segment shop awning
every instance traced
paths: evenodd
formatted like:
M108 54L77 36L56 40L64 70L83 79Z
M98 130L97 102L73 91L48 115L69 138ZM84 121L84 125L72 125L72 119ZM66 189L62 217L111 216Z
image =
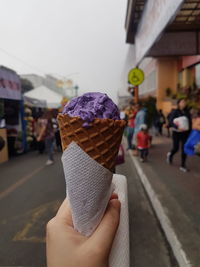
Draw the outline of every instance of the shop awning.
M44 86L40 86L38 87L33 89L29 91L24 94L25 97L28 97L36 99L40 101L46 101L46 104L48 108L58 108L61 106L62 96L59 94Z
M6 99L17 100L21 100L22 96L21 91L21 84L20 79L16 72L10 69L3 66L0 66L0 98Z

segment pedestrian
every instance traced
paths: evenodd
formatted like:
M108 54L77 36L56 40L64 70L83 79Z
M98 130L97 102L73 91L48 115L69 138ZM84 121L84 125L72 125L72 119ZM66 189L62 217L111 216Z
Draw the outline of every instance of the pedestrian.
M48 154L48 159L46 163L46 165L50 165L53 164L54 160L53 158L54 148L54 132L52 120L52 116L51 111L47 111L44 115L44 121L43 126L41 130L40 134L37 139L37 141L44 140L45 142L45 147Z
M45 125L45 120L43 116L43 114L41 117L37 118L36 122L35 123L35 131L36 145L37 149L39 153L39 154L43 154L45 149L45 146L44 135L41 134Z
M109 257L114 239L118 228L120 216L120 203L116 194L113 194L109 202L104 216L101 221L99 225L92 235L88 237L84 236L75 230L73 226L71 211L69 203L67 199L65 199L58 211L56 216L47 224L46 246L47 256L47 267L65 267L69 266L84 267L89 267L93 266L104 267L109 265Z
M136 140L137 148L140 153L140 158L141 162L143 162L147 161L147 159L149 152L149 148L151 144L151 137L148 133L148 129L146 124L142 124L140 127L140 131L138 132L136 136Z
M167 121L166 119L167 123L166 121L167 136L169 139L171 137L170 130L170 117L174 109L170 110L172 111L167 115Z
M60 132L58 124L56 117L57 117L57 116L56 112L52 119L52 121L55 137L55 144L56 142L57 151L62 151L62 146L61 141Z
M132 142L134 134L135 121L136 113L137 113L134 108L134 104L132 103L131 102L130 107L127 113L128 118L127 133L127 140L128 146L127 150L129 149L133 149L133 144Z
M167 162L168 164L172 164L174 155L178 152L180 144L181 144L181 163L180 170L184 172L187 172L188 170L186 166L186 160L187 156L184 151L184 146L186 142L190 132L191 128L191 118L190 113L187 107L187 104L185 99L179 99L177 102L177 108L172 111L169 118L169 124L172 129L172 134L173 146L170 152L167 153Z
M164 115L162 111L162 110L161 108L158 112L158 123L157 121L158 132L162 137L163 134L163 126L166 122L165 116Z
M135 122L135 126L134 135L136 136L137 134L140 130L141 125L144 124L145 124L146 120L146 109L143 107L141 102L140 102L135 105L135 109L137 113L136 112Z

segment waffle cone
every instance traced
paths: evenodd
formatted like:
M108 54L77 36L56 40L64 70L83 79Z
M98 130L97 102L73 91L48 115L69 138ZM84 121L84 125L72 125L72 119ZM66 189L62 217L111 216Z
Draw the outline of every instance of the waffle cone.
M83 121L80 117L70 117L66 115L59 114L57 118L58 120L60 131L63 152L72 141L76 142L87 154L103 166L113 172L115 165L115 163L122 137L125 124L125 121L121 120L103 119L95 119L89 127L82 127Z

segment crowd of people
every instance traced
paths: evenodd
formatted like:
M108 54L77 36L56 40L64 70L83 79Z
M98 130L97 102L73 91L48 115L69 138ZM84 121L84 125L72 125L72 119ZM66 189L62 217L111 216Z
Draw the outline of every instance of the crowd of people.
M147 114L148 112L145 107L143 107L141 103L134 104L133 102L130 102L130 105L124 109L124 118L127 122L127 126L125 130L126 135L127 139L127 150L133 150L133 155L137 156L140 155L140 160L143 162L147 161L147 158L149 153L149 149L151 146L153 135L158 136L163 136L163 130L165 128L166 136L172 138L172 148L167 154L166 160L169 165L173 163L174 156L179 150L181 147L181 159L180 170L184 172L190 171L189 170L186 165L187 155L199 155L200 143L200 110L196 109L192 110L188 108L186 99L179 99L177 102L177 106L174 110L173 108L170 113L165 115L161 109L157 110L153 118L151 126L147 125ZM150 129L151 134L148 133Z

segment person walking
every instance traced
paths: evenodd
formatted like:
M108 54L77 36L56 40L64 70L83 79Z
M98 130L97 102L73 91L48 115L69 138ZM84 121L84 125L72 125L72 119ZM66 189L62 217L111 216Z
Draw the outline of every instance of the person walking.
M45 125L45 121L42 115L41 117L37 118L36 122L35 123L35 129L34 127L35 133L35 137L37 142L36 147L37 145L37 149L39 153L39 154L43 154L43 153L45 149L44 135L42 133L43 129Z
M136 144L137 142L136 138L137 134L140 130L141 125L144 124L145 124L146 118L146 109L144 108L143 107L141 102L140 102L135 105L136 116L135 119L135 124L134 133L133 142L135 146L135 150L133 150L133 154L134 156L138 156L138 152Z
M134 133L135 121L136 113L137 113L134 108L134 106L132 103L127 113L128 122L127 129L127 140L128 146L127 150L132 149L133 149L133 146L132 141Z
M137 114L136 112L135 123L135 130L134 135L136 136L137 134L140 130L141 125L144 124L145 124L146 116L146 111L144 107L143 107L141 103L139 103L135 105L135 107Z
M167 161L168 165L173 163L173 159L174 155L179 151L180 142L181 144L181 163L180 170L184 172L187 172L188 170L186 166L186 160L187 156L184 151L184 146L186 142L190 132L191 128L191 118L190 113L187 107L187 104L185 99L179 99L177 102L177 108L172 111L169 120L169 124L171 128L172 126L172 134L173 146L170 152L167 153Z
M38 142L43 139L45 140L45 147L48 154L48 159L46 163L46 165L49 165L53 164L54 160L53 158L54 148L54 132L52 120L52 116L51 111L47 111L44 115L44 118L43 127L40 133L40 134L37 139Z
M172 109L170 113L169 112L166 118L166 122L167 136L169 139L171 137L170 128L170 117L174 109Z
M162 137L163 133L163 126L166 122L165 116L164 115L161 109L158 111L158 125L157 123L158 130L158 132Z

